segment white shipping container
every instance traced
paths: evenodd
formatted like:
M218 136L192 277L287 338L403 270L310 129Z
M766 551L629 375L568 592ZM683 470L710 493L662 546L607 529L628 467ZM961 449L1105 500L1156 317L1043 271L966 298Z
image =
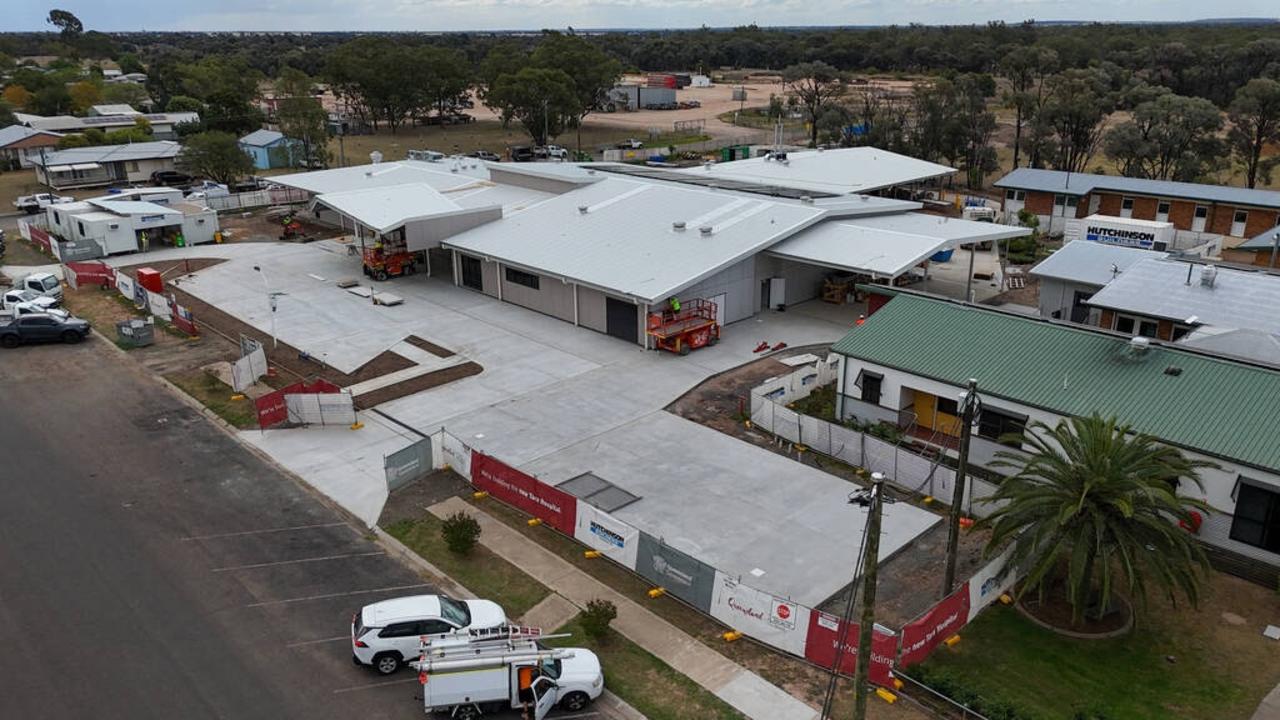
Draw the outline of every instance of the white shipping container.
M1082 219L1072 218L1067 219L1064 235L1064 241L1085 240L1104 244L1160 251L1173 249L1176 233L1176 229L1173 223L1100 215L1095 214Z

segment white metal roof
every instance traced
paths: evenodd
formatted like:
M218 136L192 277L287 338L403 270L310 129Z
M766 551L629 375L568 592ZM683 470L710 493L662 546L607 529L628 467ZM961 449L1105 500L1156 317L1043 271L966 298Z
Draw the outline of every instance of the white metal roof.
M114 115L140 115L144 114L127 104L101 104L91 106L91 110L93 114L101 116Z
M455 213L462 209L460 205L446 197L426 183L418 182L391 186L377 187L351 191L327 193L317 196L316 201L381 233L386 233L411 221L438 215Z
M900 213L840 220L830 220L809 228L779 243L768 251L773 255L797 261L883 277L896 277L939 251L965 244L1011 238L1031 234L1029 228L970 221L920 213Z
M1166 253L1136 248L1125 247L1083 240L1075 240L1067 243L1031 270L1030 275L1092 285L1103 286L1137 262L1147 259L1161 259L1167 257Z
M1185 322L1194 317L1193 325L1207 325L1223 328L1251 329L1280 335L1280 315L1275 311L1280 305L1280 276L1258 271L1248 271L1217 267L1212 288L1201 283L1203 264L1147 259L1135 263L1090 298L1089 304L1118 311Z
M467 163L442 162L438 163L405 160L273 176L271 182L319 194L340 192L413 183L425 183L440 191L469 184L478 179L488 179L488 172L482 163L473 160Z
M258 129L238 139L240 144L258 147L265 147L284 139L284 135L278 131L266 129Z
M954 173L953 168L870 147L788 152L785 162L764 157L721 163L678 171L689 174L699 174L724 179L836 194L852 194L921 181Z
M178 210L152 202L127 200L91 199L86 201L95 207L122 215L146 215L169 214L183 214Z
M64 165L129 161L170 158L176 157L181 148L179 143L171 141L152 141L139 143L71 148L48 153L42 158L37 155L30 156L31 161L37 164L43 164L49 167Z
M596 183L552 198L502 220L469 230L445 241L444 245L647 302L656 302L766 248L823 217L823 210L809 206L719 192L688 186L611 177ZM672 226L677 220L687 225L682 231Z

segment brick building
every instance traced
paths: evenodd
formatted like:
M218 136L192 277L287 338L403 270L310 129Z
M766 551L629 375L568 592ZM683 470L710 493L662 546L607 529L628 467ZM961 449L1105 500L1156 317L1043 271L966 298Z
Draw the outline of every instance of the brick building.
M1051 234L1062 234L1067 218L1083 218L1094 214L1175 223L1180 247L1198 245L1218 237L1229 238L1222 245L1228 248L1238 244L1230 239L1251 238L1280 224L1280 192L1215 185L1152 180L1018 167L994 184L1005 192L1001 205L1006 213L1015 214L1024 208L1040 218L1040 226Z

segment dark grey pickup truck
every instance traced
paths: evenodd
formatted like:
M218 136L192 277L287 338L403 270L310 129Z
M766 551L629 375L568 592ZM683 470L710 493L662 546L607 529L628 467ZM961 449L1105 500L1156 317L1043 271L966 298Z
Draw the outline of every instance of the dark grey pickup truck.
M82 319L71 317L64 318L46 314L29 314L6 320L0 319L0 347L13 348L22 344L59 341L67 343L79 343L90 333L90 324Z

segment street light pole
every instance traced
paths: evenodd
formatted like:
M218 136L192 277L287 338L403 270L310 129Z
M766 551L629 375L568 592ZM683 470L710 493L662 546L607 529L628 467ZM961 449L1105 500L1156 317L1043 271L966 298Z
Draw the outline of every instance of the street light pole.
M977 393L977 379L970 378L963 399L963 405L961 413L961 432L958 463L954 491L950 511L944 581L942 597L947 597L952 591L955 581L958 547L959 526L965 494L966 476L972 426L978 402Z
M854 720L865 720L870 689L869 678L874 625L878 569L878 557L881 529L884 475L878 472L871 475L872 485L870 490L866 534L865 551L863 561L863 591L857 660L855 671L855 697Z
M270 315L272 342L273 351L278 348L278 341L276 331L276 323L275 316L277 303L275 294L270 289L265 273L260 266L255 265L254 270L258 272L264 283L264 289L268 300Z

